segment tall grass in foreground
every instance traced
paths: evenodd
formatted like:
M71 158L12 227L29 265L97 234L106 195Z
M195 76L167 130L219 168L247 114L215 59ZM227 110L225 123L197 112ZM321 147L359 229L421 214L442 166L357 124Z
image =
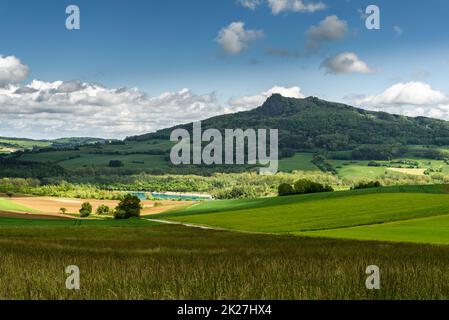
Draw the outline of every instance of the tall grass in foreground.
M148 227L0 227L0 299L7 299L449 299L449 247L406 244L393 244L246 234L190 229L178 226L148 224ZM365 268L372 264L380 265L382 290L374 292L365 289ZM65 289L65 268L69 265L79 265L81 272L81 290L76 292Z

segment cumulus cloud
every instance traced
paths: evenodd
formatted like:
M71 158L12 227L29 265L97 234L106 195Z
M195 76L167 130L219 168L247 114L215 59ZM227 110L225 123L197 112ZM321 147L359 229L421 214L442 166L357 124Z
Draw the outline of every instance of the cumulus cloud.
M75 81L66 82L62 81L48 82L34 80L26 86L10 85L0 88L0 125L2 134L8 133L12 135L21 135L46 137L81 136L120 137L151 132L177 124L199 120L220 114L225 110L218 102L214 93L199 95L192 92L188 89L172 92L165 92L158 96L151 97L135 88L108 88L100 85ZM231 107L227 112L233 112Z
M312 26L306 31L306 35L308 39L308 44L309 48L314 49L318 49L323 43L337 41L343 39L346 35L348 31L348 26L346 21L340 19L335 15L326 17L324 20L322 20L318 26Z
M354 53L350 52L344 52L328 58L323 61L321 65L322 68L325 68L327 73L336 74L362 73L372 73L373 71L364 61L360 60L358 56Z
M448 97L443 93L441 91L435 90L427 83L419 82L413 81L415 82L402 83L398 83L390 87L380 94L366 97L360 100L359 103L366 105L383 107L384 106L411 105L430 106L448 102Z
M261 0L238 0L238 3L242 6L249 9L253 10L257 9L255 8L261 4Z
M273 15L277 15L286 12L312 13L328 8L326 4L320 1L289 0L237 0L240 5L244 7L249 9L254 10L259 6L265 2L271 10Z
M268 0L268 4L271 9L273 14L277 15L283 12L307 12L311 13L328 8L323 2L306 2L302 0Z
M282 87L275 87L254 97L245 97L233 100L231 104L223 106L218 100L215 93L197 94L187 89L176 91L168 91L156 96L149 96L136 88L109 88L102 85L75 80L71 81L57 81L49 82L34 80L25 85L17 84L24 76L9 77L0 88L0 135L33 137L34 138L52 138L68 136L97 136L107 138L122 138L132 135L143 134L176 125L200 120L225 113L231 113L260 105L270 96L274 93L279 93L285 96L294 97L304 97L299 87L286 88ZM2 65L22 65L18 59L12 58ZM27 66L25 74L29 72Z
M400 114L410 116L423 116L442 119L449 120L449 96L442 92L434 89L428 84L422 82L412 81L414 82L398 83L393 85L377 95L366 96L362 95L349 96L345 98L355 105L372 110L380 111L384 111L395 114Z
M299 87L286 87L276 86L257 95L230 99L228 105L221 105L216 97L215 93L199 95L187 89L166 92L156 96L149 96L135 88L109 88L101 85L77 81L61 81L47 82L34 80L25 86L11 85L0 88L0 133L4 135L25 136L39 138L53 138L67 136L97 136L107 138L123 138L127 136L151 132L179 124L200 120L222 114L248 110L263 104L268 97L275 93L288 97L305 98Z
M247 96L235 98L231 98L228 102L230 106L234 107L236 111L243 111L251 109L260 106L265 102L267 98L276 93L280 94L285 97L298 98L305 98L305 95L301 92L301 88L296 86L290 87L289 88L280 86L274 86L274 87L257 95L251 96Z
M13 56L0 56L0 87L10 84L14 84L20 82L24 80L28 77L29 70L28 66L24 65L19 59Z
M219 43L227 54L238 54L242 52L249 44L251 42L263 36L263 32L259 30L246 30L244 22L234 22L229 25L221 29L215 41Z

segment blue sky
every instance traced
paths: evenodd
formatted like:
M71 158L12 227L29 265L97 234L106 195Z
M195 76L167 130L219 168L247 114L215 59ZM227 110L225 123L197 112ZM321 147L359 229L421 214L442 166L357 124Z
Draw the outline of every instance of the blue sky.
M0 56L13 57L21 62L9 60L5 75L17 74L11 68L27 66L23 76L2 79L2 66L0 62L0 103L4 106L0 120L0 135L31 135L44 138L79 135L119 137L151 131L171 124L199 119L221 113L250 109L279 86L288 95L299 97L313 95L326 99L354 104L371 109L411 115L422 115L449 119L447 96L449 92L449 44L447 32L449 28L449 2L445 0L396 0L361 1L309 0L170 0L160 1L50 0L44 1L0 0ZM381 30L367 30L360 11L373 3L380 8ZM69 31L65 27L65 8L72 3L80 7L82 29ZM219 36L221 30L241 37L235 50L230 53L233 41ZM320 9L293 9L299 3L305 6L320 4ZM57 91L57 87L66 82L71 84L69 92ZM274 12L273 3L285 1L281 12ZM33 92L19 96L17 88L31 88ZM307 31L314 27L320 28L315 38ZM339 35L325 28L343 27ZM353 64L342 68L339 63L349 60ZM118 89L123 87L129 88L126 95ZM88 126L72 125L83 120ZM140 120L132 116L134 112L141 114ZM310 49L310 42L318 43L314 49ZM36 78L41 84L31 83ZM74 90L73 83L81 84Z

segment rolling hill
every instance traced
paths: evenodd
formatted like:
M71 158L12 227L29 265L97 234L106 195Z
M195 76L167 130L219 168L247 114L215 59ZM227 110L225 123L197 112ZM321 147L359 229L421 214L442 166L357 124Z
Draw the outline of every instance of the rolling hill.
M367 172L374 177L385 171L388 165L379 165L366 170L370 160L389 160L403 157L440 160L449 160L449 150L444 149L449 143L449 122L422 117L414 118L361 109L312 97L301 99L287 98L275 93L261 106L249 111L223 115L204 120L202 124L203 130L213 127L222 131L228 128L279 129L280 171L302 170L307 171L328 171L335 174L363 177ZM164 173L180 173L209 174L215 172L235 172L252 170L250 167L234 166L173 166L169 160L170 149L174 144L168 140L173 129L179 128L192 129L192 124L186 124L143 135L130 137L122 141L111 141L76 138L52 141L49 147L32 151L22 146L22 151L11 156L14 160L56 165L70 172L89 171L89 175L117 173L126 175L143 172L159 174ZM343 168L345 163L337 162L344 160L365 161L354 168ZM110 160L120 161L121 166L117 168L110 168ZM429 164L424 170L433 167Z
M379 112L369 111L338 103L322 100L315 97L309 97L304 99L286 98L278 94L274 94L261 106L250 111L214 117L201 122L203 129L216 128L220 130L227 128L255 128L279 129L281 149L307 150L322 149L329 151L346 150L360 145L389 144L412 145L449 145L449 122L441 120L420 117L414 118ZM127 141L146 141L156 139L169 139L170 133L176 128L191 129L191 124L166 129L153 133L128 138Z
M447 230L449 223L449 199L447 186L416 186L392 187L296 196L247 200L233 200L204 203L187 208L154 216L154 218L175 221L184 223L236 231L304 236L372 240L449 244L449 237Z
M24 138L4 137L0 137L0 153L10 153L19 151L32 150L36 150L48 148L71 148L83 145L86 145L98 143L104 143L110 140L107 140L98 138L80 137L61 138L52 140L37 140Z

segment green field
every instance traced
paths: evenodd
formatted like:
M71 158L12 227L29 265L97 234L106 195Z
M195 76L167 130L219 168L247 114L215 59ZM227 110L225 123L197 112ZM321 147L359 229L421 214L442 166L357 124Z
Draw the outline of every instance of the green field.
M449 215L414 219L403 221L386 223L378 225L373 225L349 228L300 233L296 233L299 235L308 235L316 237L327 237L366 240L391 241L410 242L418 243L449 244Z
M221 213L229 211L251 209L268 207L291 204L297 204L310 201L315 201L340 198L350 196L375 194L408 193L431 194L449 194L449 185L410 185L408 186L395 186L367 189L350 190L337 192L333 192L308 194L298 196L278 197L250 199L228 200L205 202L188 207L181 210L174 211L154 216L159 218L215 213Z
M72 148L76 146L85 145L93 145L97 142L103 143L107 140L96 138L78 138L74 137L66 138L61 138L53 140L38 140L19 138L14 138L0 137L0 154L4 149L3 153L8 154L19 150L22 151L27 150L29 151L35 148L48 148L52 147L61 148ZM38 152L33 155L39 154Z
M225 201L202 204L178 211L166 213L158 216L162 218L187 223L239 231L281 234L310 235L346 238L393 241L410 241L428 243L444 243L449 244L449 232L444 232L446 217L449 213L449 197L445 188L441 186L430 186L426 187L397 187L361 190L318 194L242 201ZM432 232L440 220L439 232ZM417 237L413 228L418 228L421 236Z
M301 171L319 171L321 170L312 163L314 153L297 153L292 157L279 160L279 170L285 172L291 172L296 170Z
M446 271L449 263L449 198L449 185L429 185L425 186L400 186L284 197L205 202L150 217L228 229L224 230L205 230L177 225L167 225L145 219L117 220L50 220L6 218L0 217L0 271L0 299L449 299L449 275ZM382 274L382 291L369 291L365 289L366 267L372 264L380 266ZM81 272L81 291L70 291L65 288L65 268L69 265L78 265ZM19 207L7 199L0 199L0 211L18 211L29 212L29 208Z
M72 151L53 151L49 152L31 153L25 154L20 157L20 159L26 161L49 162L59 163L61 162L70 160L72 158L76 158L79 153L80 152L74 150Z
M34 147L47 147L51 146L52 142L50 141L31 140L29 139L21 139L17 138L17 139L4 138L0 137L0 143L17 146L24 149L31 149Z
M385 174L386 170L386 167L369 167L368 165L369 161L359 161L337 160L329 160L329 161L337 171L339 176L343 178L356 179L362 179L375 180L379 177Z
M126 141L125 144L119 145L110 144L102 145L99 150L98 147L95 148L96 150L116 152L125 152L129 153L136 152L143 152L153 150L166 150L164 151L170 150L174 143L170 141L166 140L152 140L150 141L143 141L139 142L133 141ZM88 147L84 147L83 146L84 150L89 150L93 148Z
M115 144L83 145L74 150L56 150L44 152L27 153L20 156L20 160L41 162L57 164L70 171L76 171L87 167L108 168L110 160L120 160L123 165L122 169L127 169L135 172L157 170L165 170L171 168L171 164L167 159L167 155L173 145L171 141L159 140L152 140L148 141L127 141ZM382 166L369 166L370 161L348 160L334 160L330 158L326 161L334 168L339 178L355 182L362 180L377 180L390 177L394 179L407 176L407 174L388 169L395 168L386 161L377 161ZM311 173L321 171L312 161L316 153L311 152L298 152L292 157L279 159L279 171L284 172L302 171ZM449 165L445 161L420 158L413 157L413 151L405 157L391 160L394 161L408 160L417 162L419 168L426 169L432 169L444 175L449 174ZM433 183L439 183L443 180L437 180Z
M75 151L55 151L36 154L27 154L21 157L21 160L44 162L55 162L67 169L78 169L87 166L104 167L108 167L111 160L121 160L125 168L139 169L140 168L166 168L168 165L163 156L157 155L144 155L140 154L126 155L108 155L86 154L82 154L78 157L74 157L75 155L79 155L79 153Z
M79 169L87 166L102 167L108 167L111 160L121 160L125 168L132 169L163 169L169 167L169 162L166 161L163 155L142 154L142 152L151 152L157 150L163 152L169 150L171 146L171 142L159 142L155 141L150 143L146 142L128 142L122 145L116 145L112 144L84 146L77 148L80 150L59 150L35 153L28 153L21 156L20 160L28 161L47 162L56 163L66 169L70 170Z
M19 204L13 202L3 198L0 198L0 211L5 211L16 212L23 213L21 212L28 213L37 213L38 211L31 208L28 208Z
M350 160L337 160L329 159L328 161L336 171L338 176L342 178L357 180L375 180L392 174L401 176L406 174L394 171L389 169L388 161L376 161L379 163L385 165L376 167L367 165L372 161ZM301 171L320 171L312 162L314 154L312 153L296 153L294 157L281 159L279 162L279 170L284 172ZM426 159L414 157L410 155L410 156L393 159L392 162L399 161L413 161L418 164L417 168L439 170L444 174L449 173L449 165L442 160ZM399 167L399 165L391 167Z
M83 155L79 158L67 160L59 163L63 168L69 169L76 169L85 166L108 167L111 160L118 160L122 162L125 168L137 169L142 168L167 168L168 164L164 159L164 157L159 155L143 155L138 154L134 155Z
M40 221L35 225L10 225L10 219L0 218L0 251L2 255L0 262L0 299L223 299L449 299L449 275L446 268L449 263L449 250L445 247L409 244L392 244L300 237L250 234L196 229L170 225L158 225L136 219L137 226L107 226L99 224L87 225L83 222L80 226L61 221ZM365 287L365 268L373 263L382 267L382 291L368 291ZM81 290L71 291L65 288L66 275L64 271L68 265L76 265L80 268Z
M146 218L126 220L103 219L61 220L18 219L0 217L0 271L0 299L257 299L449 299L449 245L449 186L443 185L401 186L250 200L218 201L204 202L150 217L229 229L225 230L203 230L193 227L163 224ZM369 291L365 289L366 267L373 264L380 266L382 278L381 291ZM70 291L65 288L65 266L78 265L81 273L81 291ZM8 211L29 210L15 206L8 199L0 199L0 210Z

